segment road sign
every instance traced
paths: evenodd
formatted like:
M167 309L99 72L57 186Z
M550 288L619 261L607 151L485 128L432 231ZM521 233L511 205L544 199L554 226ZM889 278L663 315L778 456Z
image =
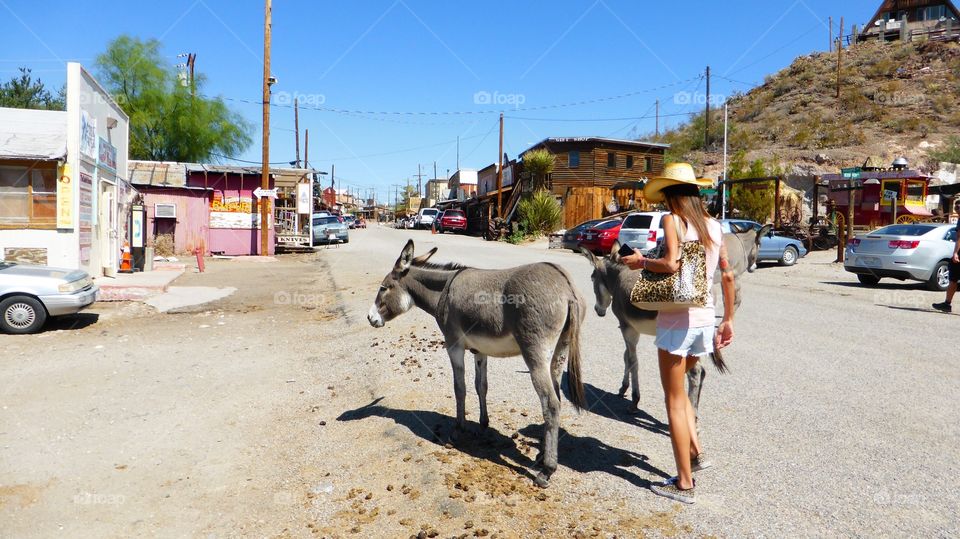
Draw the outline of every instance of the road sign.
M899 198L899 193L894 190L883 190L883 199L886 200L895 201Z
M260 199L265 197L274 199L277 198L277 188L269 189L265 189L258 187L253 191L253 195Z
M860 179L862 170L860 167L854 167L852 168L842 168L841 170L842 178L847 179Z

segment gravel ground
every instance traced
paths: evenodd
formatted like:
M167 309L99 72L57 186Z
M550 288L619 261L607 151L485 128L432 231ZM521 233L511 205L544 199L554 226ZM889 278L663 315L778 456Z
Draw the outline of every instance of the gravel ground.
M950 537L959 535L957 381L956 333L960 318L930 312L929 305L941 296L897 281L867 290L833 263L830 253L813 253L793 268L764 267L746 278L735 343L726 355L733 373L721 376L709 368L701 400L701 437L716 467L698 474L698 504L684 508L653 495L644 487L674 473L651 337L641 338L641 414L628 415L628 402L616 396L622 372L622 343L613 315L601 319L590 310L583 328L584 371L590 411L578 415L564 402L559 468L546 491L532 487L529 474L543 417L521 358L489 360L491 429L479 436L447 442L454 409L450 368L434 320L416 309L376 331L364 319L379 285L408 237L416 239L418 254L439 245L435 260L501 268L545 259L563 265L593 305L587 261L572 253L486 242L473 238L375 227L353 233L351 244L263 264L215 261L206 275L186 274L176 285L237 287L233 297L163 316L137 305L97 306L100 320L63 321L60 331L25 337L0 336L2 390L0 437L0 536L363 536L603 536L898 536ZM468 368L467 419L476 420L478 408Z

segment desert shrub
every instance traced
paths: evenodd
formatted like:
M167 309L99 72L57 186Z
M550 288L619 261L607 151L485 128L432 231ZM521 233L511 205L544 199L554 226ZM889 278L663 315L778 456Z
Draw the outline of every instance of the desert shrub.
M930 158L938 162L947 162L960 164L960 136L950 136L940 147L931 149L927 153Z
M175 243L173 234L168 233L166 234L159 234L155 236L153 243L156 256L169 257L175 255Z
M535 235L543 235L551 233L559 229L563 222L563 211L556 199L548 190L541 189L520 201L518 209L520 218L526 223L526 232Z

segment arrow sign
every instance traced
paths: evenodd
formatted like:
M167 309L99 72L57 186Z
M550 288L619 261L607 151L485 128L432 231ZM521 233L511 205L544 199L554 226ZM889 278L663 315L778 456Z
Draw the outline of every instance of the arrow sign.
M258 187L253 191L253 195L258 198L263 198L265 197L273 199L277 199L277 188L269 189L265 189Z

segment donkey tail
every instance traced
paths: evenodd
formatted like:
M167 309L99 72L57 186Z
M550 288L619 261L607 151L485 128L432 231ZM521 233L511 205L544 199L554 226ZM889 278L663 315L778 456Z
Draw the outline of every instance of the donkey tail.
M729 370L722 356L720 349L715 349L711 356L713 363L715 367L721 374L725 374L729 372Z
M567 325L568 345L568 364L567 369L571 400L578 412L587 407L581 372L580 331L581 316L580 303L577 299L568 301Z

